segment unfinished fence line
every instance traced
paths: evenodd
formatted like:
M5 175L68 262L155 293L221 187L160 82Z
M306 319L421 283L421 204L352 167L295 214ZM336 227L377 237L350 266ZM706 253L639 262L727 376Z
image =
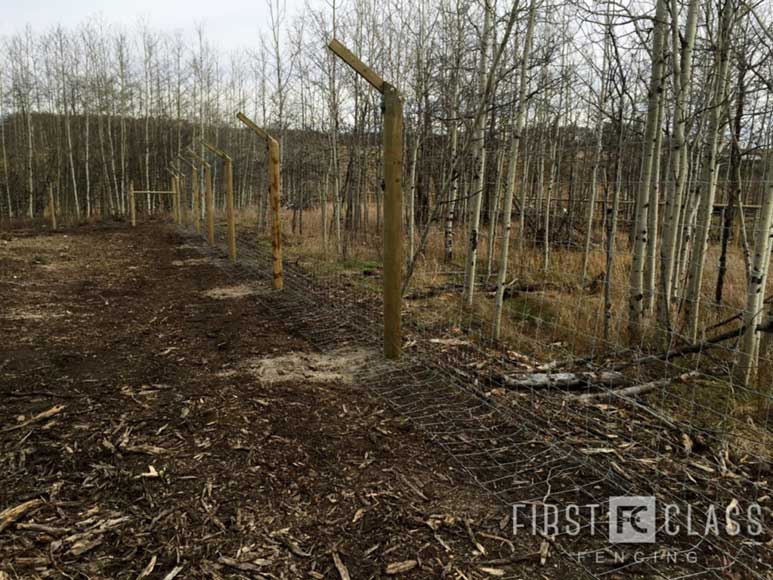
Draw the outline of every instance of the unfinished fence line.
M717 514L720 531L737 504L756 503L773 516L773 284L769 272L773 235L773 50L769 15L740 0L702 3L698 0L653 0L643 3L437 2L414 1L374 32L355 4L343 20L312 19L313 38L299 25L292 69L268 84L260 75L274 64L255 53L252 92L234 62L233 86L206 77L204 48L174 120L163 89L147 87L158 99L122 99L111 115L72 103L62 118L30 115L22 84L12 73L18 114L0 119L12 154L0 181L0 215L34 215L53 229L86 216L130 217L131 228L166 228L163 237L207 260L180 260L182 268L221 267L249 315L274 317L309 349L342 366L346 381L369 390L444 452L504 510L514 503L565 508L580 502L600 506L602 518L611 518L610 497L630 495L688 507L701 517ZM773 579L773 529L768 522L763 534L662 536L641 561L580 563L587 577ZM63 140L38 159L31 140L62 133L54 119L88 132L97 115L101 157ZM604 539L545 533L539 557L554 549L573 562L610 551ZM698 552L699 561L658 563L661 552ZM42 159L58 159L59 181L32 169ZM282 43L274 37L278 69ZM584 516L583 532L594 524Z

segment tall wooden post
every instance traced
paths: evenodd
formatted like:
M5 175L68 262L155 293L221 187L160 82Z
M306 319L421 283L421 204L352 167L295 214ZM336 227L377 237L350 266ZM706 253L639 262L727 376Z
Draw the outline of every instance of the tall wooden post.
M281 171L280 162L280 150L278 142L272 138L268 142L269 176L270 174L270 193L272 216L272 254L273 276L273 288L279 290L283 289L283 272L282 259L281 236L280 206L281 202L281 188L280 177Z
M389 84L384 84L384 127L383 131L384 161L384 232L383 236L384 258L384 279L383 283L384 315L384 351L387 358L398 359L401 351L401 309L402 297L401 293L402 255L402 189L403 113L401 97L397 90Z
M384 96L384 151L384 274L383 289L384 311L384 353L387 358L398 359L401 352L401 332L402 224L401 214L402 200L402 142L403 122L401 97L396 88L389 84L334 38L328 46L331 50Z
M266 140L268 151L268 171L270 188L269 192L272 216L272 251L273 289L283 289L283 272L281 238L281 217L280 213L281 201L281 156L278 142L264 130L260 128L243 113L239 112L237 118L256 133L259 137Z
M173 213L175 224L179 225L181 224L180 205L180 201L179 180L178 176L174 175L172 177L171 189L173 193L172 194Z
M225 187L227 222L227 232L229 255L230 261L235 261L237 256L236 247L236 241L233 188L233 165L231 157L227 155L224 151L208 143L202 139L201 143L224 161L225 167Z
M226 194L226 204L228 237L229 257L231 261L235 261L237 256L236 247L236 237L235 224L234 205L233 182L233 172L232 161L230 157L225 157L225 164Z
M192 166L191 179L191 202L193 214L192 215L196 233L200 233L201 231L200 215L201 209L199 187L199 183L196 166Z
M207 231L207 239L210 246L214 246L215 242L214 208L214 200L211 165L207 164L205 166L206 213Z
M55 231L57 228L56 210L53 189L53 184L49 184L48 191L49 203L49 207L51 223L51 229Z
M130 181L128 190L129 196L130 220L132 227L136 227L136 205L133 181Z

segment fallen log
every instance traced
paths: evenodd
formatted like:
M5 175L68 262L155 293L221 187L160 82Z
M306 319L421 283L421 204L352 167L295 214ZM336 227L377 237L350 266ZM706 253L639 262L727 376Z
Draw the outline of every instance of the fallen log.
M621 370L633 366L637 366L654 362L663 361L667 362L671 359L698 353L716 347L723 342L740 337L745 331L745 325L696 343L690 344L681 347L657 354L649 355L630 361L621 362L610 367L615 370ZM773 331L773 321L757 326L757 332L769 332Z
M601 385L619 385L627 382L625 375L616 371L589 372L521 373L506 375L502 377L505 386L512 388L561 388L566 389L576 387L583 387L596 384Z
M697 371L684 373L676 377L670 377L619 389L612 389L604 391L579 395L571 395L566 398L581 402L595 402L619 398L625 399L661 388L667 387L676 382L687 382L688 379L699 374Z

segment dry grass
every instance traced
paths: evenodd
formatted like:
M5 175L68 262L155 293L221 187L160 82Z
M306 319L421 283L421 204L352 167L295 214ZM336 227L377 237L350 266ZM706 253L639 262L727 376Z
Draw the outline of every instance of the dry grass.
M581 278L583 253L579 248L551 247L549 269L544 271L544 250L540 241L526 240L523 251L518 251L519 233L515 227L508 269L517 285L548 285L542 290L518 293L508 300L509 324L505 325L509 339L516 339L525 332L533 354L538 355L554 342L565 342L567 350L578 355L628 347L627 314L628 281L630 272L630 255L627 249L627 235L618 236L618 254L611 279L612 308L609 341L605 342L603 336L603 287L600 281L605 269L605 254L601 244L596 244L590 255L587 280L583 286ZM339 268L355 270L361 266L380 266L382 255L380 232L376 228L375 206L370 211L367 231L345 234L343 256L337 260L334 233L329 230L327 244L323 243L320 209L304 210L303 233L291 231L292 210L283 209L283 235L286 256L313 262L332 262ZM738 313L745 303L745 275L740 248L731 243L722 305L715 305L714 297L719 249L716 245L711 247L706 264L701 312L703 328L708 327ZM415 291L452 283L460 284L463 279L466 232L462 226L454 231L454 260L447 264L443 259L443 233L441 227L435 226L413 277L411 287ZM478 261L480 291L473 312L464 314L478 328L490 327L492 299L483 286L495 283L496 259L490 277L486 277L489 252L485 226ZM448 313L462 310L453 300L445 300L443 305L435 298L427 305ZM238 218L244 225L256 223L255 210L243 210ZM654 328L645 326L644 347L655 347ZM414 308L409 311L417 316L420 309ZM332 219L333 211L329 208L328 219ZM594 241L601 242L599 233Z
M611 279L612 304L609 340L604 340L604 315L603 280L606 258L600 231L595 237L585 284L582 283L583 250L579 247L551 247L549 269L544 270L544 249L541 241L525 240L522 251L518 250L519 231L513 231L508 273L518 286L533 285L538 290L518 292L507 298L500 347L544 361L590 355L601 356L628 349L627 306L631 262L627 234L621 232L617 241L618 252ZM735 448L764 457L769 454L771 442L770 399L759 397L759 392L744 390L733 384L734 343L728 342L721 349L666 365L699 366L707 371L697 385L676 387L650 402L697 429L730 434ZM463 281L467 236L464 227L454 229L454 259L449 264L443 260L443 226L434 226L413 278L410 293L448 285L452 288L425 299L404 301L404 324L435 337L454 336L485 342L490 338L494 303L490 287L495 283L496 259L490 277L486 277L488 262L487 226L483 228L478 260L479 286L472 309L463 307L460 287ZM319 209L304 211L303 232L292 232L292 210L282 210L285 255L328 274L345 275L369 290L379 291L380 280L361 275L364 270L380 269L382 257L381 236L376 227L375 208L371 208L367 231L348 234L344 242L344 257L337 257L334 232L330 230L324 245ZM714 300L719 252L718 244L712 245L707 256L701 311L701 328L708 328L739 313L745 305L746 279L741 249L733 241L729 249L723 304L717 305ZM765 388L773 379L773 353L767 345L762 351L758 386ZM642 346L646 350L660 350L652 315L645 324ZM239 220L255 225L255 212L243 212ZM648 372L678 374L679 368L658 368ZM733 327L729 325L705 333L711 335ZM768 293L773 293L773 283L769 283ZM328 209L328 220L332 219L332 208Z

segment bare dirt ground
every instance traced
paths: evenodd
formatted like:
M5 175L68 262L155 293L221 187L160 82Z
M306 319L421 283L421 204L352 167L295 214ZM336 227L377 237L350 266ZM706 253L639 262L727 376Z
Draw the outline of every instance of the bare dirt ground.
M506 515L430 443L353 381L349 373L269 316L259 299L264 289L233 265L228 275L169 230L150 223L133 231L118 225L74 229L52 235L18 232L0 237L0 578L372 578L404 576L414 578L581 578L563 560L548 554L545 541L511 536ZM367 353L355 352L348 355L358 364Z

